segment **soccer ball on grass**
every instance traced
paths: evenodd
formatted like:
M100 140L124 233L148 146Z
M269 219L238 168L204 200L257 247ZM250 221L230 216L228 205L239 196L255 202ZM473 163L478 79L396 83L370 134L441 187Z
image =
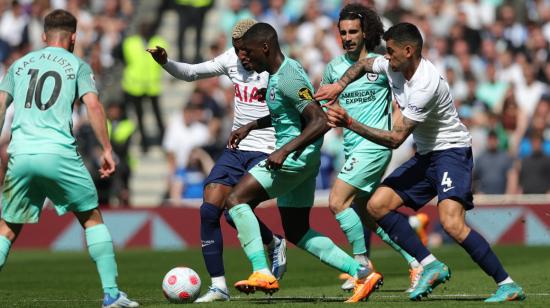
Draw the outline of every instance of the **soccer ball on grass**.
M191 303L197 298L200 293L201 283L200 277L198 275L194 270L186 267L177 267L170 270L165 276L162 283L162 287L164 295L171 303Z

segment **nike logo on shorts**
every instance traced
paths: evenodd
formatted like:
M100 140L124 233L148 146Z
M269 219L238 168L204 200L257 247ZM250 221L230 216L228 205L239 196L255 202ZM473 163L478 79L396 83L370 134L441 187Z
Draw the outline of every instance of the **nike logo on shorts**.
M448 192L450 190L455 188L454 185L453 187L449 187L443 188L443 192Z

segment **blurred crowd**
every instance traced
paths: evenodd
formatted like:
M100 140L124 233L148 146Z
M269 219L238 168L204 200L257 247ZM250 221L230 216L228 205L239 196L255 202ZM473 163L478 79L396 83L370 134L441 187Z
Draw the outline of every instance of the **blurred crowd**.
M144 154L153 146L161 146L165 152L170 170L165 199L201 198L203 182L227 140L233 117L233 100L235 89L229 80L223 77L194 82L192 92L177 113L164 111L159 102L162 93L163 72L143 49L157 45L167 47L171 59L192 63L209 60L231 47L230 32L237 20L250 17L274 25L285 53L302 63L315 87L319 85L325 65L343 52L336 24L340 8L351 0L160 0L155 20L139 21L133 34L128 32L134 11L141 1L131 0L30 0L10 1L0 0L0 77L12 61L27 51L41 47L41 18L51 8L66 8L79 18L77 54L91 64L111 122L113 143L117 143L119 160L127 171L108 183L97 182L104 192L103 203L129 204L128 183L133 163L128 147L135 142ZM401 21L413 23L420 27L424 40L423 55L434 63L449 83L460 116L472 133L475 162L475 192L483 194L547 194L550 190L550 0L358 0L379 13L386 28ZM318 189L328 189L343 160L341 148L341 131L332 130L325 137L322 165L318 181ZM83 112L75 106L75 134L81 141L82 152L93 172L97 146ZM170 46L158 31L168 10L178 14L177 44ZM395 152L390 169L414 154L414 144L411 138ZM144 103L152 104L157 127L147 127L143 119ZM384 46L380 46L379 54L384 54ZM190 37L188 29L197 33Z

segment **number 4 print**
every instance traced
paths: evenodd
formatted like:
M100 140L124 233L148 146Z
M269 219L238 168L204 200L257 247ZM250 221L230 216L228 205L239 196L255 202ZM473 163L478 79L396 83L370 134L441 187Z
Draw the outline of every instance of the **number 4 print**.
M448 173L446 170L443 175L442 181L441 184L443 186L447 186L442 190L445 192L455 187L452 186L453 183L452 180L448 175Z

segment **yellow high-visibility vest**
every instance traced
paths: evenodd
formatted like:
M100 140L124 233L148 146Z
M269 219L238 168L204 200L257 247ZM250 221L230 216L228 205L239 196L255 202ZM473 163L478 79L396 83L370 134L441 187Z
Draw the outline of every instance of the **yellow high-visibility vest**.
M126 65L123 72L122 88L126 92L134 96L140 96L144 95L151 96L158 96L162 90L161 87L162 68L152 57L146 50L146 48L152 48L158 45L164 48L168 45L166 41L157 35L153 36L147 43L140 35L132 35L123 40L123 54Z
M175 3L179 5L185 5L195 7L197 8L204 7L211 5L213 0L176 0Z

